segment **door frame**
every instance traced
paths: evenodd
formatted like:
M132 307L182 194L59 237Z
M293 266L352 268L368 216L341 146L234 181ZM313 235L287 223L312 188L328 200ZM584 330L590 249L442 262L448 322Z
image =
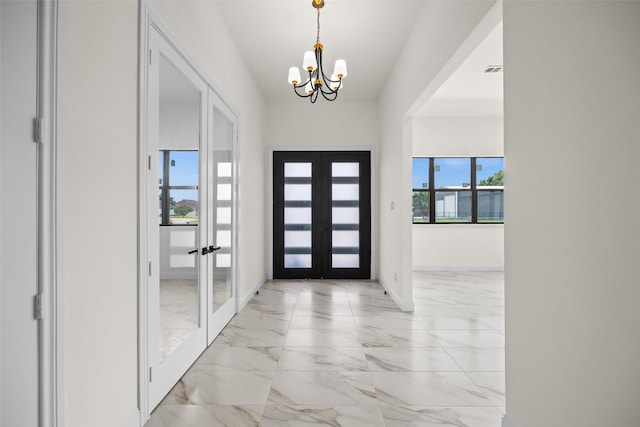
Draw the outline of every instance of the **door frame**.
M273 184L273 153L277 151L298 151L302 152L309 151L334 152L345 151L364 151L370 153L371 168L371 266L370 279L377 279L378 257L378 225L379 221L378 206L378 175L376 146L364 145L362 146L313 146L309 147L271 146L267 146L267 169L266 167L267 199L268 202L266 220L267 240L267 276L268 280L273 280L273 263L274 259L273 248L274 241L273 234L273 207L274 203Z
M65 184L65 169L66 93L67 11L66 2L57 0L37 1L37 61L36 116L34 120L34 141L37 145L37 178L37 228L36 235L38 248L35 252L37 275L37 290L40 300L42 314L38 323L38 364L39 368L38 405L39 427L56 427L65 425L64 408L64 348L65 250L65 203L66 199Z
M66 2L57 0L38 1L38 117L41 121L41 141L38 145L38 272L38 289L42 297L43 315L39 325L40 402L39 407L40 427L65 426L64 407L64 348L65 250L65 203L66 199L65 184L65 171L66 91L67 11Z
M138 79L139 83L138 112L138 404L136 420L129 419L130 425L142 426L150 417L151 409L149 402L149 355L147 350L148 340L148 285L147 263L148 255L146 244L148 238L147 201L148 197L147 182L147 159L149 154L147 150L147 126L148 116L147 107L148 67L150 39L149 35L152 27L160 33L209 88L208 97L214 97L220 100L236 118L236 132L234 139L233 166L236 173L233 186L235 210L234 217L237 223L239 216L239 189L237 173L239 168L239 157L238 142L241 123L239 115L228 98L213 85L205 73L198 67L185 48L180 44L168 25L155 13L149 0L139 0L139 8ZM238 307L238 286L240 275L238 269L239 262L237 249L238 243L238 233L232 236L233 258L232 277L234 278L233 289L235 300L234 308L237 313Z

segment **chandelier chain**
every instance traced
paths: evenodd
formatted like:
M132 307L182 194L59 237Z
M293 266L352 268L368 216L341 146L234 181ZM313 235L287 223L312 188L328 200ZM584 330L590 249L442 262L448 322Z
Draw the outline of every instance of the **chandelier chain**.
M320 30L320 8L317 8L317 44L320 44L320 36L319 38Z

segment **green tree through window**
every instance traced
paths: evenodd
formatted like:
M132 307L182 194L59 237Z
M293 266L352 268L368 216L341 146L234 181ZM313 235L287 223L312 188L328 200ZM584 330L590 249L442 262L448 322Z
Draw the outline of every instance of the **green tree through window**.
M502 170L495 173L491 176L485 179L480 180L478 184L478 186L504 186L504 173Z

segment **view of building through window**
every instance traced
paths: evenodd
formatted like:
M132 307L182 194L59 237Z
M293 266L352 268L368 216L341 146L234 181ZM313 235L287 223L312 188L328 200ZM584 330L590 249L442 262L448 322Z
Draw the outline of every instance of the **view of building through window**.
M504 158L429 158L415 157L413 161L412 183L413 191L413 223L502 223L504 219L503 199L504 181Z

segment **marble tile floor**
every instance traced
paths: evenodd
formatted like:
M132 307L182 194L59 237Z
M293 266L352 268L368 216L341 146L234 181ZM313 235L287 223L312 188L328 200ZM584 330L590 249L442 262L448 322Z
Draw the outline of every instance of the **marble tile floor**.
M199 320L199 298L198 293L199 287L197 279L160 279L160 285L159 306L160 326L159 336L160 340L159 356L162 361L197 329ZM214 310L226 302L231 296L230 281L223 280L213 282L212 309Z
M365 427L376 426L399 427L410 426L499 427L504 409L504 283L503 273L415 272L414 277L415 313L400 312L378 283L371 281L273 281L266 283L241 313L237 314L156 409L145 427L220 426L330 426Z
M194 279L161 279L159 291L160 339L160 359L163 360L197 329L198 325L199 304L198 299L198 282Z

